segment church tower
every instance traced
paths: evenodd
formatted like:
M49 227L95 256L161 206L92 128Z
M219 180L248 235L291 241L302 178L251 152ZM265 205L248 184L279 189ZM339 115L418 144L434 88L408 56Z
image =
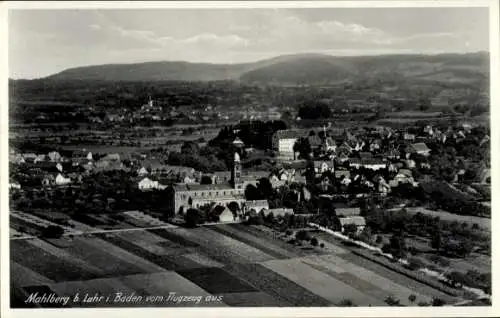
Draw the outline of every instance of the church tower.
M240 189L242 188L241 177L242 170L241 165L239 153L235 152L234 157L231 173L231 185L236 189Z

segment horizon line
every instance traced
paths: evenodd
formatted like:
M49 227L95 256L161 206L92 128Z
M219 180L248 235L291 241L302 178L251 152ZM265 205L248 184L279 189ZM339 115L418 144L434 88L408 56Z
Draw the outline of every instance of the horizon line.
M341 58L355 58L370 57L393 56L427 56L450 55L491 54L490 50L478 50L480 51L462 52L446 52L424 53L395 53L377 54L343 55L316 52L290 53L285 53L266 58L263 58L245 62L233 63L220 63L196 61L176 60L161 60L143 61L119 63L89 64L69 67L57 72L40 77L26 78L21 77L17 78L9 76L7 80L16 80L14 81L24 80L28 81L35 80L42 80L69 70L72 70L82 68L96 67L111 66L120 66L140 64L165 63L182 63L193 64L216 65L223 65L227 66L234 65L240 65L256 63L280 57L293 56L310 55L327 56Z

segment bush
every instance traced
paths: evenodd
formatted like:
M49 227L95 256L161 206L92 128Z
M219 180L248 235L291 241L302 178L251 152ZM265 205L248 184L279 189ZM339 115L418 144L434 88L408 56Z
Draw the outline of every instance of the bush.
M433 298L432 301L432 306L443 306L447 303L445 301L439 298Z
M308 240L310 239L309 234L307 231L301 230L299 231L298 231L296 235L296 239L300 241L304 240Z
M293 231L291 230L286 230L285 234L288 236L292 235L293 233Z
M64 230L62 227L53 225L50 225L44 229L42 233L42 236L46 238L59 238L64 234Z
M323 248L325 247L324 243L320 243L320 247Z
M318 240L314 237L312 238L311 238L310 242L312 246L318 246Z

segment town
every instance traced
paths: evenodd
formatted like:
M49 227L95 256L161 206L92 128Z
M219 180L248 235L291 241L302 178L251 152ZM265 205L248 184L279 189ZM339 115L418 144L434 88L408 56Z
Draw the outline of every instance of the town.
M290 128L282 121L243 120L237 124L221 128L212 140L201 142L186 140L176 149L155 148L144 152L94 152L84 149L60 152L53 150L45 153L21 152L11 146L10 155L11 236L14 245L35 237L47 239L63 250L78 237L96 236L128 250L131 243L111 236L131 233L138 240L143 230L162 237L165 229L206 227L247 243L249 232L257 236L265 236L297 254L322 254L333 248L349 250L359 258L431 286L444 295L420 303L429 305L459 303L461 299L482 299L491 291L490 270L490 199L489 136L487 128L462 122L444 126L414 124L400 130L381 125L338 129L333 121L320 127ZM406 301L389 293L381 302L395 306ZM148 260L155 253L141 243L141 256ZM345 298L338 301L357 305L355 300ZM256 246L252 238L249 246ZM131 251L136 254L137 245Z
M237 308L263 307L274 317L282 307L292 307L297 316L309 315L313 308L332 316L342 315L344 307L383 307L386 311L412 309L411 315L431 316L448 306L449 312L490 316L494 312L492 214L494 119L495 57L492 28L498 3L447 5L354 4L331 1L304 4L245 4L227 1L213 8L208 4L159 3L139 7L126 3L72 7L57 9L8 3L8 145L3 152L9 164L3 180L8 188L8 232L9 250L4 249L10 294L3 298L12 309L212 307L223 315Z

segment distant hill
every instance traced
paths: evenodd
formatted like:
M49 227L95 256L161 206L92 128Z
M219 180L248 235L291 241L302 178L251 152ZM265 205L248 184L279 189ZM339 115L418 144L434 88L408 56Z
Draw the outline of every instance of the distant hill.
M280 84L329 84L353 80L390 77L395 78L413 78L425 81L445 81L469 83L486 80L489 76L489 53L482 53L456 54L422 55L395 55L348 57L338 57L320 54L310 54L286 55L251 63L233 64L217 64L162 61L130 64L112 64L72 68L47 77L52 80L88 80L111 81L204 81L237 80L247 82L267 84L271 83Z

